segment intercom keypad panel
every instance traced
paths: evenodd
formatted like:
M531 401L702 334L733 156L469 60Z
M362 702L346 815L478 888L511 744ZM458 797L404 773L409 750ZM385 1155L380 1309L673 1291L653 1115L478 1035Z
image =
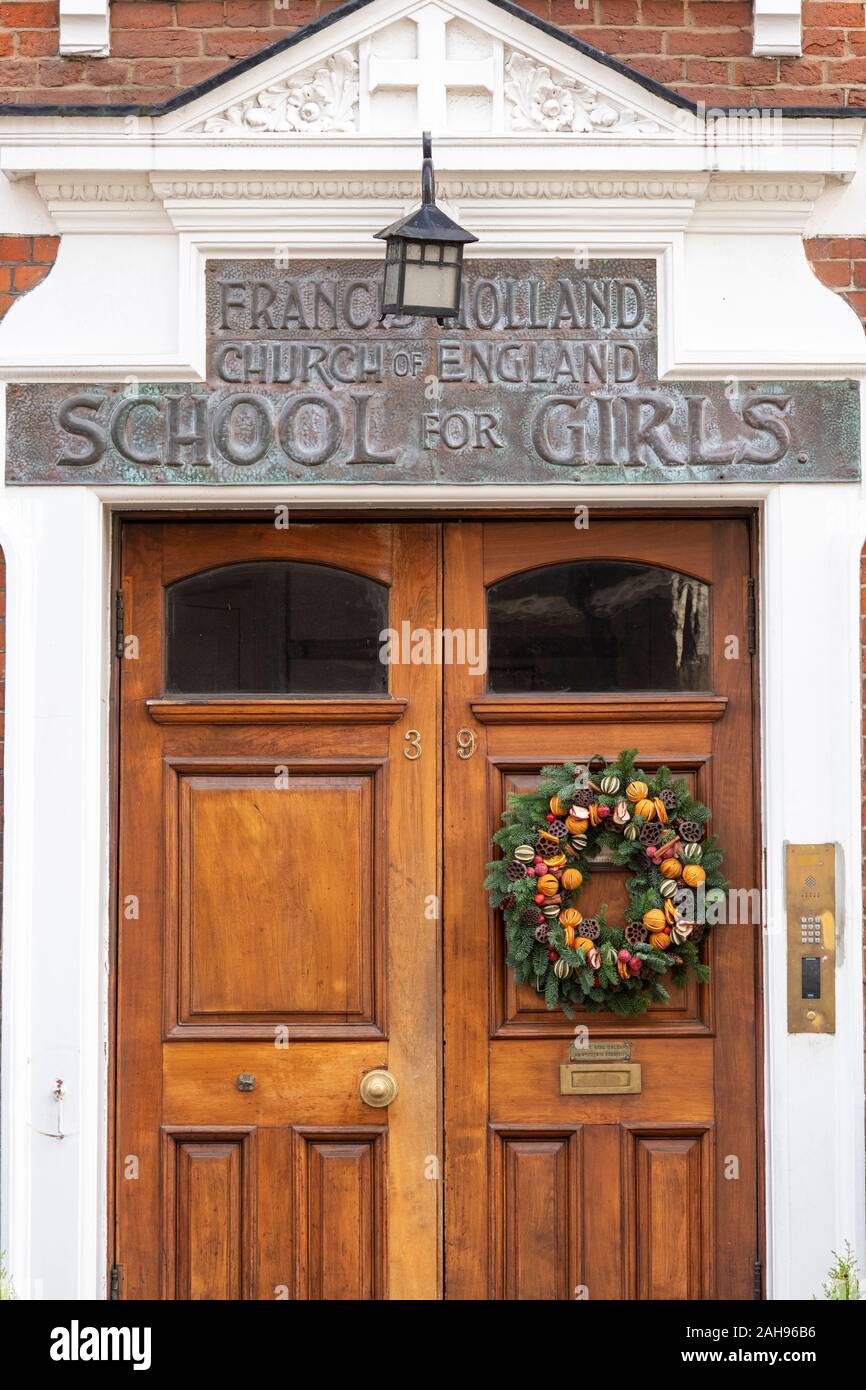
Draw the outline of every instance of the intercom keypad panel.
M788 953L788 1032L793 1033L833 1033L835 1028L836 898L837 845L829 843L810 845L787 844L786 849L786 886Z

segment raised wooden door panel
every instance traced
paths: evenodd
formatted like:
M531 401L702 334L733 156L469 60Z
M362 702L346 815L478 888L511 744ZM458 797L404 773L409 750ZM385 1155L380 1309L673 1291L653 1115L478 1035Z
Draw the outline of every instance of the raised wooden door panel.
M715 1163L713 1127L685 1123L675 1126L622 1125L623 1263L626 1298L692 1300L712 1298L715 1287L714 1167Z
M653 1003L647 1015L626 1019L588 1013L578 1008L572 1023L561 1013L550 1013L530 985L515 986L512 972L506 967L506 944L501 915L489 909L489 928L492 947L490 996L493 1008L492 1033L501 1037L573 1037L575 1023L590 1024L598 1034L613 1033L620 1037L658 1036L662 1021L666 1032L700 1034L712 1028L712 992L691 979L679 988L668 982L670 1001ZM605 908L610 922L622 920L627 901L627 872L596 861L591 879L581 894L581 910L586 918ZM492 781L490 799L492 814L497 821L511 793L531 790L537 784L541 763L536 759L527 766L513 756L501 763L491 754L488 759ZM650 734L646 725L621 726L622 745L610 748L607 731L580 731L576 738L570 729L545 729L545 738L558 737L571 741L571 757L586 761L600 750L602 756L612 757ZM664 762L679 777L683 777L696 797L711 805L710 778L711 760L707 757L642 758L643 769L651 774ZM514 749L537 742L538 734L522 731L510 740ZM707 938L706 959L712 970L713 936ZM593 736L600 738L598 744L590 742Z
M588 1297L651 1300L712 1298L713 1288L713 1128L697 1124L645 1125L602 1125L588 1118L585 1125L490 1125L490 1164L492 1211L492 1297L513 1300L574 1300ZM603 1174L607 1195L600 1199L594 1172Z
M439 1057L436 923L425 919L424 904L437 894L438 693L434 668L406 665L370 672L363 662L378 661L379 632L345 661L340 690L293 690L328 668L328 643L346 648L339 617L327 614L328 574L350 571L384 585L388 625L437 626L439 594L438 533L434 527L219 525L130 524L123 533L123 570L128 633L137 637L138 659L124 661L121 677L118 976L117 1243L122 1297L299 1298L435 1297L439 1286L439 1186L425 1175L425 1156L438 1153ZM172 661L167 639L172 585L233 566L242 574L248 607L235 624L222 622L240 588L232 575L214 600L194 585L195 603L212 605L202 622L205 690L178 688L176 673L196 666ZM320 566L325 579L321 610L291 613L293 574L285 562ZM384 1066L396 1074L401 1090L388 1110L371 1109L358 1094L363 1073ZM290 653L262 654L255 644L277 641L287 613L301 632ZM250 673L268 688L219 690L223 673L247 680ZM270 593L284 608L262 622L256 607ZM196 612L176 629L195 645ZM277 583L254 565L282 564Z
M232 1126L220 1128L164 1126L162 1183L164 1196L164 1288L166 1297L189 1300L241 1299L255 1297L257 1197L256 1128Z
M597 520L583 532L567 522L478 522L445 528L445 620L448 627L491 628L489 682L457 666L446 669L445 892L444 955L448 1067L462 1082L446 1091L446 1289L452 1298L534 1297L523 1289L544 1289L544 1297L750 1298L757 1247L757 925L717 928L706 945L712 982L673 993L670 1002L628 1022L609 1015L578 1016L574 1023L546 1011L530 989L516 990L505 967L501 919L489 910L478 866L485 863L508 791L530 787L544 764L637 748L648 771L664 763L683 775L711 808L732 884L751 889L756 883L751 662L748 651L749 532L745 520ZM590 1036L625 1039L642 1070L642 1091L632 1095L562 1096L558 1075L576 1024L589 1026ZM567 643L556 616L559 601L575 618L574 640L598 655L587 689L580 686L581 662L563 662L560 688L547 642ZM607 901L612 919L624 899L624 876L599 868L580 903L586 913ZM641 625L622 618L602 586L592 592L593 567L615 565L613 590L642 594ZM658 603L692 615L673 642L658 618ZM510 668L495 651L496 629L513 620L516 637ZM474 757L460 760L450 753L464 727L478 740ZM560 1148L570 1132L581 1133L565 1177ZM739 1180L726 1181L723 1161L735 1155ZM677 666L688 641L693 643L691 667ZM590 593L584 605L572 602L573 592ZM560 566L536 585L534 574Z
M385 1247L386 1178L385 1161L386 1126L370 1126L354 1130L300 1129L295 1132L297 1208L298 1287L302 1298L321 1300L345 1299L366 1300L381 1298L386 1290Z
M493 1236L493 1297L522 1300L572 1299L582 1263L581 1246L583 1241L581 1127L526 1127L498 1124L490 1126L490 1159Z
M166 928L166 1036L274 1038L274 1025L285 1024L299 1037L384 1037L387 819L386 761L297 760L276 764L271 760L165 760ZM339 872L334 872L336 838L339 845Z

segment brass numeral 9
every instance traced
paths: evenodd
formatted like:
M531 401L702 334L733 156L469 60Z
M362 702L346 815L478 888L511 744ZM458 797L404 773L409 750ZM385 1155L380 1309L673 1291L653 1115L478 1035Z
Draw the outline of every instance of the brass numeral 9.
M457 731L456 740L458 757L465 760L471 758L476 751L478 742L476 734L470 728L462 727Z

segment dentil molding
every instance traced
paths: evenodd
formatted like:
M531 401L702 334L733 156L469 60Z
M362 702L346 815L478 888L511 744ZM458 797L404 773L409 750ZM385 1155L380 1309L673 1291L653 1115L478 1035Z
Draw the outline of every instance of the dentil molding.
M39 177L35 181L44 202L60 206L65 203L128 204L197 200L218 203L240 199L266 203L268 199L343 199L401 197L418 198L418 178L337 177L295 178L277 176L270 178L152 178L148 180L84 179L72 183ZM435 187L442 199L582 199L619 197L641 200L692 197L716 203L797 203L818 198L824 186L823 178L713 178L701 173L691 178L648 177L544 178L439 178Z
M309 176L277 174L245 177L110 177L69 180L38 174L35 184L60 230L104 230L167 225L171 204L209 205L212 209L231 204L321 203L350 205L359 201L416 203L419 194L417 177L342 174ZM669 175L536 176L529 173L513 177L441 177L436 184L440 200L461 203L593 202L633 204L684 201L726 210L735 217L738 209L781 209L811 204L820 196L825 181L820 177Z
M631 178L627 177L490 179L485 177L470 179L437 178L437 197L439 201L476 199L510 201L626 198L636 200L698 197L706 186L706 176L692 178ZM216 201L286 199L322 200L383 199L407 199L417 203L419 195L419 179L355 178L349 176L342 178L312 178L153 180L153 190L162 200L201 200Z

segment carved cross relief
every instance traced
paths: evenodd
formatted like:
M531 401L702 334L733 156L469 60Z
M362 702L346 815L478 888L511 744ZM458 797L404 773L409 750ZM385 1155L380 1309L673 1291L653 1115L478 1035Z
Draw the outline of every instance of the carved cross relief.
M443 133L449 129L449 94L482 91L492 98L498 93L501 101L501 44L478 31L475 45L464 27L462 51L455 43L456 34L449 34L449 24L456 24L453 14L432 2L415 14L409 22L416 30L413 45L411 32L403 31L414 49L414 56L386 56L374 37L362 44L362 64L366 64L366 106L381 92L415 92L417 128ZM386 39L390 30L384 30L381 38Z

